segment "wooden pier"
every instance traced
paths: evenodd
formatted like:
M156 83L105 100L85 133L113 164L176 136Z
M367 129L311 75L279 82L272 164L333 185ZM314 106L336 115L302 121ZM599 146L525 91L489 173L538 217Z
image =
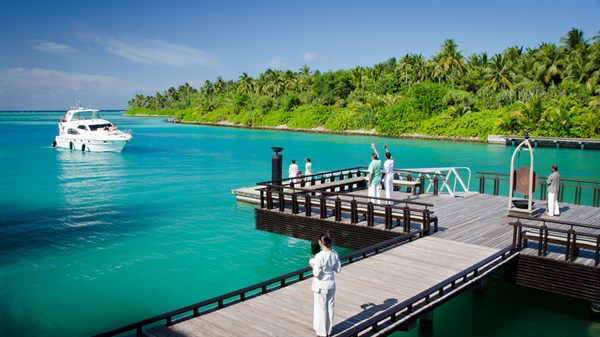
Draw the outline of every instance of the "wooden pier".
M534 147L538 147L573 148L577 148L582 150L587 149L593 149L597 150L600 149L600 139L571 138L549 137L531 137L530 139ZM524 140L524 136L491 135L488 138L488 143L511 146L516 146Z
M498 253L498 249L478 246L429 237L397 247L355 263L343 267L342 272L336 276L335 324L332 335L339 336L375 316L399 308L395 321L382 324L378 333L369 330L360 335L369 336L378 335L409 323L424 312L430 311L443 296L436 297L440 291L434 287L447 282L444 296L451 297L468 284L456 284L452 289L452 282L447 281L465 270ZM162 337L185 336L311 336L315 334L312 326L313 296L310 288L311 278L287 286L267 294L232 305L205 315L168 326L155 327L145 331L146 336ZM434 288L428 303L422 297L414 306L410 313L405 313L407 306L402 303L425 291ZM469 277L470 283L475 281Z
M352 243L342 236L371 235L376 231L383 233L379 244L358 250L344 257L342 272L335 277L337 283L334 336L385 336L394 331L411 329L419 318L430 315L437 306L482 280L486 275L508 264L516 271L514 278L517 284L585 299L594 302L600 301L600 267L598 263L600 240L600 209L596 207L561 203L562 213L559 219L542 216L535 218L509 216L507 209L508 197L471 192L456 193L452 196L436 193L415 195L411 192L395 191L396 204L392 206L362 206L366 191L353 185L342 194L334 191L311 194L315 189L304 190L294 186L280 186L267 192L254 189L244 191L244 197L251 202L258 194L257 223L261 216L268 216L270 220L283 219L280 226L275 226L270 230L302 238L308 232L331 231L335 245ZM137 330L137 335L174 337L193 336L313 336L311 278L310 268L305 268L279 277L98 335L107 337ZM437 231L429 222L434 214L437 221ZM555 236L561 239L547 240Z

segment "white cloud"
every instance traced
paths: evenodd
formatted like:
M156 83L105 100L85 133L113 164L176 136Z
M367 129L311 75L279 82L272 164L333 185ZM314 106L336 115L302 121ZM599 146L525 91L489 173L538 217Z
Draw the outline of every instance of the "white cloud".
M69 105L76 99L89 100L106 108L109 103L111 107L123 107L128 98L133 96L134 91L129 83L120 79L101 75L74 73L64 72L55 70L36 68L11 68L0 72L0 108L9 109L26 107L44 109ZM117 99L120 103L116 104Z
M278 57L267 60L267 67L272 69L276 69L281 68L281 67L284 63L284 60L281 58L276 58Z
M306 62L315 62L320 60L320 56L318 54L311 52L304 52L302 56L303 56L303 60Z
M130 43L110 38L106 43L106 49L109 53L136 63L155 65L165 65L173 67L184 67L197 65L204 66L214 66L217 62L216 58L206 52L183 45L175 44L160 40L148 41L143 41L134 43Z
M65 54L75 52L78 50L68 45L58 43L50 41L46 41L32 40L30 43L34 49L45 52L49 53L60 54Z

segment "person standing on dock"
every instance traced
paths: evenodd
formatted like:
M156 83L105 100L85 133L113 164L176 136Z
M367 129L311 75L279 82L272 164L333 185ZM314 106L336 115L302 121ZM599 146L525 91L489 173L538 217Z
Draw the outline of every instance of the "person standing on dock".
M289 179L290 178L296 178L298 175L298 170L299 172L298 166L293 158L289 167L288 174ZM293 182L295 182L295 179L292 179Z
M383 179L383 184L385 191L385 196L388 200L393 198L393 192L394 184L393 186L394 174L394 161L391 154L388 149L386 144L384 144L384 150L386 151L385 158L386 158L382 172L384 174ZM391 201L386 202L391 205L394 203ZM375 152L379 158L379 155L375 149Z
M368 168L369 173L367 178L368 192L368 197L380 197L381 183L381 163L374 143L371 143L371 147L374 151L371 156L371 161ZM380 204L380 199L370 199L371 202L375 204Z
M548 202L547 215L550 216L560 216L560 210L558 200L558 195L561 182L561 178L558 172L558 166L554 164L551 168L552 173L548 176L547 181L548 196L547 198Z
M306 159L305 157L305 175L308 176L306 185L309 186L311 185L312 177L309 176L313 174L312 167L311 159L307 157Z
M321 251L316 254L314 258L310 259L309 264L312 268L314 277L311 288L314 294L313 326L317 336L330 336L332 331L334 312L334 301L336 288L334 272L339 273L341 270L341 263L338 254L335 250L331 249L332 243L331 237L327 234L320 234L318 241Z

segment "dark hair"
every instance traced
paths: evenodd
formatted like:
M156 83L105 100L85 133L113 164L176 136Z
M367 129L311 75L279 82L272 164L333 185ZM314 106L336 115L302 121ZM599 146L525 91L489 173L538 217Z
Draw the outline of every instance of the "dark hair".
M387 159L390 159L391 157L391 153L389 152L387 152L385 156L386 156Z
M295 163L295 160L293 158L291 162L294 163Z
M319 235L319 239L323 244L324 246L329 247L332 245L331 237L330 237L328 233L322 233Z
M311 162L311 159L307 157L306 160L307 162Z
M557 172L558 170L558 166L557 165L553 165L552 167L552 171L553 170Z

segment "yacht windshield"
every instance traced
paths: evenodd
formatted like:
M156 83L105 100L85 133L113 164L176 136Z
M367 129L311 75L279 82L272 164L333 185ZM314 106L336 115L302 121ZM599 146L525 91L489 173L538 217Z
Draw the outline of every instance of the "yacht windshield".
M107 130L111 128L111 127L114 128L112 124L108 123L104 124L100 124L90 125L89 126L91 130L91 131L95 131L99 129L102 130L102 129L106 129Z

